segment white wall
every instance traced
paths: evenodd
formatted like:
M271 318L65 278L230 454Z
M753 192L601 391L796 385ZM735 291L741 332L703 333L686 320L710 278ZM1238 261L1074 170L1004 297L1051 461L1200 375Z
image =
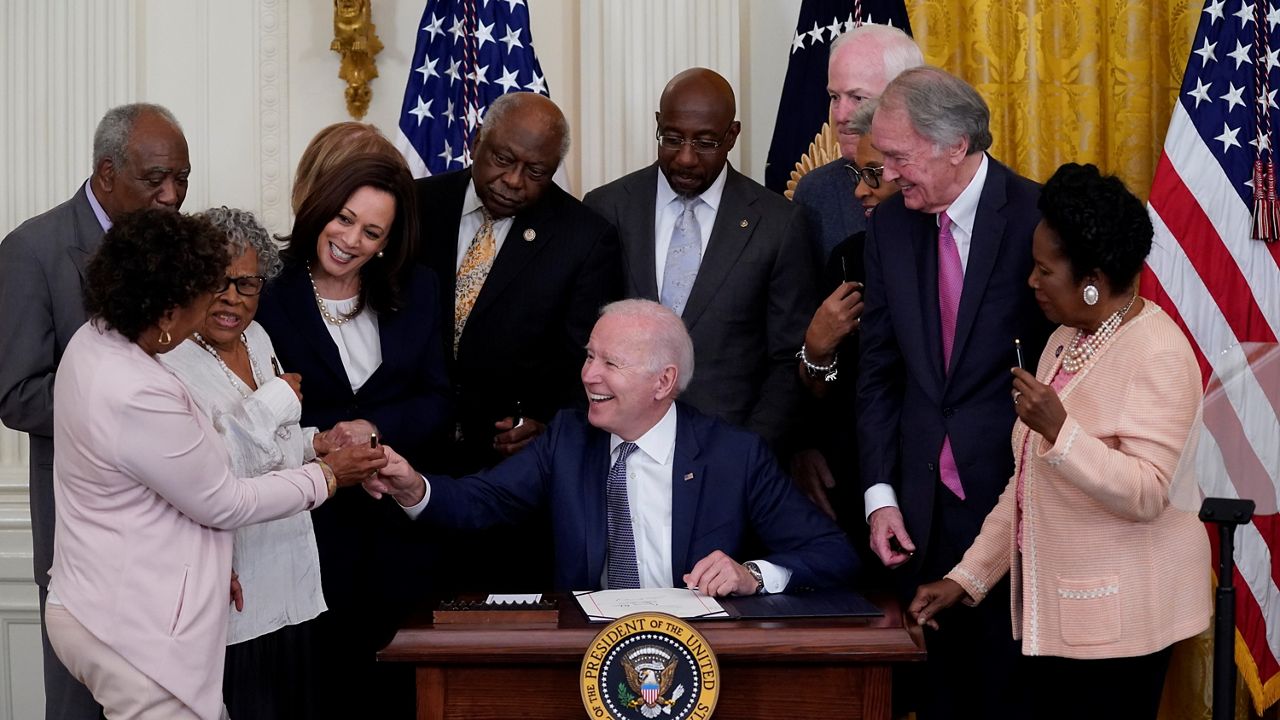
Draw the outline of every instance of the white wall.
M187 211L223 204L256 210L273 233L289 230L288 198L296 160L313 134L326 124L347 119L337 55L328 50L332 34L332 3L321 0L5 0L0 3L0 96L7 99L0 116L0 235L69 197L89 174L93 126L107 108L139 99L167 105L183 123L193 164ZM665 79L688 66L703 65L720 71L738 88L743 134L730 160L745 173L761 180L800 0L528 0L535 46L553 97L570 121L575 141L565 167L576 195L653 161L652 114ZM25 437L0 427L0 720L43 718L36 590L32 582ZM424 3L420 0L374 0L374 21L384 45L367 120L393 135Z

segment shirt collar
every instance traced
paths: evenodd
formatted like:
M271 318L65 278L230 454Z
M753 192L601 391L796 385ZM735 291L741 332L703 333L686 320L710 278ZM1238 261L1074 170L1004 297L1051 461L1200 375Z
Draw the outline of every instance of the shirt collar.
M657 462L664 465L668 463L673 454L676 437L677 413L673 402L668 410L660 420L644 434L634 441L640 450ZM624 440L615 434L610 434L610 450L611 456Z
M713 211L717 211L720 203L727 178L729 164L727 161L714 182L698 198L710 206ZM657 184L656 207L660 209L681 198L671 187L664 173L659 168Z
M84 188L88 201L92 209L104 232L109 231L113 223L105 211L100 204L92 190L91 179L86 181Z
M475 181L473 177L471 182L467 184L462 207L462 216L468 215L481 209L483 204L478 195L475 188Z
M982 191L988 171L989 161L987 155L983 152L980 164L972 179L960 194L945 211L954 226L958 226L967 236L972 237L976 214Z

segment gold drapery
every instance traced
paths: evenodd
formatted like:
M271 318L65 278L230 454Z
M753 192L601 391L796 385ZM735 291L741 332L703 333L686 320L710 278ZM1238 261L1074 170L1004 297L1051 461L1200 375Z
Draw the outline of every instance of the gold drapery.
M988 102L992 109L993 155L1024 175L1043 182L1062 162L1091 162L1123 179L1138 196L1147 197L1202 5L1196 0L906 0L910 20L927 62L945 68L970 82Z

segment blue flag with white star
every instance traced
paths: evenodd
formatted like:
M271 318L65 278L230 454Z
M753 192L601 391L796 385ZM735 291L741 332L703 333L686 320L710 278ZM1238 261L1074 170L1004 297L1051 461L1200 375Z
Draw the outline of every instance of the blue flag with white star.
M532 45L528 8L524 0L428 0L423 14L400 115L396 144L416 178L461 169L471 164L471 147L489 104L503 93L525 91L550 95Z
M776 192L785 192L792 170L829 117L829 104L826 87L830 43L837 37L861 22L896 26L911 35L910 26L904 0L803 0L790 49L790 58L780 100L777 118L766 164L765 185Z

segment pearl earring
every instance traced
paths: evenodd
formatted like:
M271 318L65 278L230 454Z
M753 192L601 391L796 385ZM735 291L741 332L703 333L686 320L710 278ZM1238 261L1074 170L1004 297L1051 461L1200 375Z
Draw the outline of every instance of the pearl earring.
M379 258L383 258L384 256L384 252L382 251L378 251L376 255Z
M1094 284L1088 284L1083 289L1083 299L1086 305L1093 306L1098 302L1100 297L1098 289Z

